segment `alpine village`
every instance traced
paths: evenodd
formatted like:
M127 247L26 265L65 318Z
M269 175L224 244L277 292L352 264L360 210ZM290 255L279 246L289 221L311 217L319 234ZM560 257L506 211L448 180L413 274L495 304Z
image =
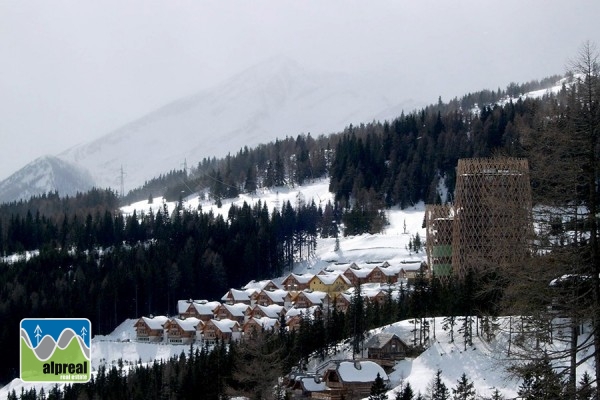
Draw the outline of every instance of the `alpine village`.
M392 120L366 122L326 136L297 135L252 148L244 147L222 159L206 158L190 168L172 170L125 194L98 188L72 196L48 193L0 205L0 340L4 344L0 378L7 399L430 399L596 399L600 364L600 253L598 222L600 210L600 60L594 46L586 44L578 68L565 75L473 93L401 114ZM18 323L25 317L88 317L93 330L91 381L78 384L26 385L19 381ZM110 349L132 349L137 359L111 353ZM305 194L312 186L326 189L317 196Z

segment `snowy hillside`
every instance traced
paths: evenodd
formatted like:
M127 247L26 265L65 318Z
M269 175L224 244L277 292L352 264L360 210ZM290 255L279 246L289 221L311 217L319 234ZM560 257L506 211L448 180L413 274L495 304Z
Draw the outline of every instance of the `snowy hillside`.
M340 250L335 252L335 239L319 239L315 258L306 263L296 266L295 273L302 273L307 269L320 270L332 263L363 262L417 263L425 260L425 254L421 252L417 254L408 251L408 241L418 233L421 238L425 238L425 230L422 226L424 218L424 207L422 203L404 210L396 208L387 211L387 217L390 223L383 234L351 236L340 239ZM184 199L184 208L196 209L200 206L204 212L211 212L216 215L220 214L227 218L229 207L233 204L240 206L245 202L251 205L256 204L259 200L271 210L275 207L280 208L287 200L294 206L300 201L308 203L314 200L315 204L324 208L328 201L333 201L333 194L328 192L329 181L325 178L297 188L282 187L269 189L264 189L259 193L252 196L244 194L234 199L223 199L221 208L217 207L213 201L201 199L196 195L190 196ZM137 202L121 209L126 214L131 214L135 209L138 215L142 212L147 213L151 210L155 212L166 204L169 210L173 210L175 202L163 203L163 198L155 198L151 205L146 201Z

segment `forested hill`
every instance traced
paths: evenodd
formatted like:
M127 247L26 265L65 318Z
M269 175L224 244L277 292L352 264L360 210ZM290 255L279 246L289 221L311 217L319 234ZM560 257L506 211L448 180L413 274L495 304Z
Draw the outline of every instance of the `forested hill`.
M519 131L531 129L534 122L531 117L540 113L550 105L565 96L565 91L552 96L520 97L526 93L547 89L557 84L561 77L553 76L542 80L519 84L511 83L506 89L484 90L445 102L440 99L436 104L402 115L391 121L376 121L346 128L343 132L314 138L308 132L250 149L246 147L223 159L205 159L189 170L171 171L130 192L123 201L130 203L161 195L171 201L198 192L209 192L216 202L243 192L253 192L258 187L272 187L284 184L299 185L308 180L329 175L331 179L331 189L342 207L348 206L348 198L375 204L379 207L398 205L404 207L419 201L444 201L436 191L438 178L444 177L451 192L454 185L454 169L460 157L484 157L496 153L511 155L525 155L519 143Z

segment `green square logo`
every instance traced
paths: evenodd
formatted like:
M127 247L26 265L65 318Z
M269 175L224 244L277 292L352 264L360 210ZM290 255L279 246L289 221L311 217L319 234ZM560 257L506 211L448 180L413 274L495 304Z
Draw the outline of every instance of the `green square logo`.
M58 318L38 319L28 318L20 321L20 379L25 382L35 382L78 383L88 382L91 377L91 323L88 319L78 318Z

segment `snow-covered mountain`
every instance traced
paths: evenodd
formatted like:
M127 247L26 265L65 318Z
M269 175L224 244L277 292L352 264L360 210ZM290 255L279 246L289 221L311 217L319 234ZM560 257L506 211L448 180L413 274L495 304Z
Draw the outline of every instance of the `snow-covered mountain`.
M191 166L206 157L221 157L238 151L245 146L253 147L280 138L310 133L314 136L342 131L348 125L398 117L403 110L412 110L422 105L414 101L401 99L398 91L392 89L390 82L380 82L377 77L366 75L351 75L310 70L290 59L278 57L270 59L252 67L213 87L175 101L93 141L76 145L56 156L73 165L68 173L68 164L63 164L60 187L53 184L53 168L31 167L42 163L37 160L1 183L2 193L0 201L9 201L57 189L62 194L69 194L76 190L93 186L120 189L121 167L124 171L124 187L126 191L141 185L147 180L175 169L181 169L185 160ZM26 183L34 181L30 176L41 183L37 186ZM85 177L81 170L87 170L90 174Z
M57 191L64 196L87 191L93 187L93 179L89 173L80 167L59 158L50 156L47 156L36 159L0 183L0 203L23 199L27 199L34 195Z
M306 133L317 135L340 131L351 123L369 122L376 119L398 116L403 108L416 107L412 102L399 103L389 88L380 87L370 78L312 71L289 59L274 58L246 70L219 85L171 103L131 123L92 142L76 146L58 156L84 167L92 174L99 186L118 187L120 167L125 169L125 190L139 186L146 180L174 169L181 169L185 159L191 166L206 157L219 157L236 152L245 146L251 147L280 138Z

